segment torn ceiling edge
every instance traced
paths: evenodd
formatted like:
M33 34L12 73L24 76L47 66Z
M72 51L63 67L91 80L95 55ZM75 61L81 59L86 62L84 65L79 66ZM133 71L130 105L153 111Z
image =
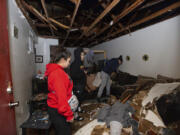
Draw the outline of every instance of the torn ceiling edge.
M161 83L163 84L159 83L157 84L152 88L151 89L148 94L147 97L146 96L142 102L142 106L146 106L148 103L152 103L154 100L154 99L158 100L162 95L168 94L172 92L174 92L172 91L180 85L180 83L178 82L174 82L176 83Z
M146 1L142 0L136 0L131 2L123 0L116 0L108 1L110 0L96 1L96 2L91 0L83 1L79 5L78 13L75 20L73 17L73 11L74 5L78 4L79 0L67 1L49 1L41 0L40 2L36 1L20 0L16 0L17 4L21 10L35 32L37 34L40 36L59 37L59 43L65 44L65 46L69 46L74 47L76 46L89 47L108 41L120 36L133 32L137 30L164 20L165 18L168 19L174 16L179 15L180 11L179 7L179 1L177 0L168 1L164 0L157 0L156 2L153 0ZM152 19L144 23L141 23L134 26L136 22L151 16L151 14L158 12L157 11L174 4L176 4L177 11L175 8L167 10L163 16L161 16L161 19L155 21ZM75 30L70 30L69 27L72 20L74 20L73 23ZM47 25L45 26L39 25L40 20ZM81 35L85 35L87 37L80 39ZM132 8L129 7L134 4L137 6L132 6ZM64 14L59 14L60 11ZM78 45L74 43L79 42ZM28 5L24 4L22 3L27 3ZM124 16L118 16L122 14ZM50 21L49 18L53 18ZM111 27L113 29L108 29Z

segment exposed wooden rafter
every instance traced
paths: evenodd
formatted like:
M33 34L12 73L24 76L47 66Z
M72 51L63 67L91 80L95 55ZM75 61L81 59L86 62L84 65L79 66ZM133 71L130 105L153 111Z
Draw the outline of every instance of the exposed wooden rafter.
M87 35L90 30L98 23L99 23L102 18L104 18L104 16L105 16L120 2L120 0L113 0L105 9L94 21L81 35L76 42L76 43L85 35Z
M114 0L110 3L111 4L107 6L107 7L96 19L87 29L84 34L87 34L99 21L103 18L104 18L105 15L106 17L107 13L108 13L121 1L119 0Z
M23 14L27 19L27 20L34 31L38 36L38 32L32 20L28 15L22 4L23 3L19 0L16 0L18 6L21 10Z
M45 0L41 0L41 2L43 9L45 13L46 18L48 19L48 14L46 7ZM52 26L48 23L49 26L51 31L52 35L54 35L54 32ZM48 21L49 21L50 20L48 20Z
M104 32L111 27L118 23L120 19L121 19L131 12L144 2L144 0L137 0L127 8L123 8L125 9L117 16L112 18L115 18L112 20L112 24L109 24L107 25L97 33L91 38L90 37L90 41L94 41L93 40ZM119 24L121 28L122 26L123 28L122 24ZM85 44L80 45L82 46Z
M125 28L115 32L112 34L111 35L111 36L115 36L115 35L120 33L127 29L129 28L127 27L131 28L139 25L155 18L162 15L163 14L169 11L170 10L176 9L176 8L180 7L180 1L178 2L177 2L169 6L154 13L149 16L146 17L138 21L137 21L130 25L126 27Z
M63 24L54 19L49 17L48 20L52 22L61 28L66 29L70 29L70 27Z
M170 11L171 10L173 10L180 7L180 1L178 2L177 2L173 4L158 11L154 13L153 13L150 15L146 17L131 24L121 29L106 36L99 40L98 43L101 39L103 41L111 37L114 37L119 34L129 29L130 28L132 28L142 24L149 21L162 15ZM90 47L92 45L91 43Z
M118 23L120 19L121 19L131 12L135 9L141 4L145 1L143 0L136 0L134 3L127 8L126 8L117 16L112 20L113 24L111 25L109 24L105 26L102 30L97 33L96 34L93 38L93 39L100 35L108 29L113 26L117 23Z
M81 2L81 0L76 0L77 2L74 10L72 20L71 18L70 28L72 28L74 22L78 9ZM68 30L65 38L62 44L63 47L64 45L65 44L68 37L70 33L70 30Z
M25 6L27 10L28 10L33 14L44 23L48 23L54 30L57 30L57 28L53 25L50 23L49 22L41 13L32 6L28 4L23 0L22 1L23 5Z
M48 17L48 12L46 8L45 1L46 0L41 0L41 3L45 13L46 17L47 19Z
M59 39L59 45L69 47L89 47L107 41L111 40L118 37L126 34L130 34L135 31L165 20L176 16L180 14L179 0L129 0L98 0L94 1L90 0L66 0L68 1L55 0L51 1L47 0L15 0L32 28L35 32L38 35L45 38L55 38Z

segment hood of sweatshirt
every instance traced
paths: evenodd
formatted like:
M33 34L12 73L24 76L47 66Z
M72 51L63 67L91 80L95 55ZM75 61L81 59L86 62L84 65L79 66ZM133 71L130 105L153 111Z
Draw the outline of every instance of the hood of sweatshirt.
M46 67L45 76L48 77L50 73L51 73L56 70L60 68L63 69L60 65L53 63L49 63L51 64L47 64Z
M82 62L81 59L81 54L83 51L83 49L81 48L77 48L74 52L75 61L81 63Z

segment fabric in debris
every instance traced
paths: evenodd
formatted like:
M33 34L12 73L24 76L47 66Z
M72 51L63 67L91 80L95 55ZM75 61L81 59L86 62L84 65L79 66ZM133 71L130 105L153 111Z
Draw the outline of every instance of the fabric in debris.
M131 118L129 114L129 112L132 113L134 113L134 109L128 104L130 103L127 103L123 104L118 101L111 107L106 107L105 109L105 107L101 109L100 110L98 114L98 120L102 121L106 121L106 123L109 127L109 123L112 121L117 121L122 123L124 127L125 127L129 126L128 119L132 119ZM105 115L107 116L104 116Z
M112 106L106 106L99 110L99 112L97 116L98 121L106 122L106 123L108 127L110 126L110 122L112 121L116 121L120 122L123 126L125 128L132 126L133 131L133 135L139 135L138 128L138 124L132 117L131 119L130 113L133 114L135 113L135 110L131 107L129 103L127 102L124 104L123 104L118 101Z
M111 106L107 105L106 106L99 110L98 117L97 115L98 121L103 121L104 122L106 118L110 113L111 109Z

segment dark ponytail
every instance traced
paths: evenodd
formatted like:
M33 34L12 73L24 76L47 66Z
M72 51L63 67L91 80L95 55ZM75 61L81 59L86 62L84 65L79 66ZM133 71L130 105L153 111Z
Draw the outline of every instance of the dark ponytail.
M63 58L66 60L71 57L71 53L64 48L60 48L56 49L54 54L51 55L51 58L50 63L57 63Z
M123 63L123 56L121 54L118 59Z

